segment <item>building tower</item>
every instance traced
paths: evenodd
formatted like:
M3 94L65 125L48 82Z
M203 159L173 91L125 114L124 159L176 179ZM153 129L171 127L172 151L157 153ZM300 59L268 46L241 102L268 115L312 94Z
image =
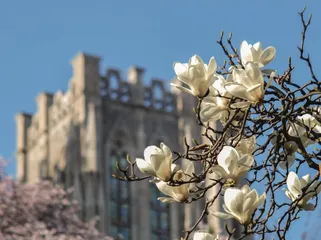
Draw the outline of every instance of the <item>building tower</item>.
M66 92L59 91L54 94L44 92L39 94L36 100L37 104L37 112L33 114L20 113L16 115L17 133L17 150L16 154L19 181L32 183L42 179L49 179L73 188L73 197L79 201L81 208L80 215L87 221L98 214L100 230L108 235L115 236L120 232L125 239L139 240L146 239L156 240L161 239L179 240L183 229L190 228L202 211L202 201L184 206L180 204L164 204L158 201L159 191L147 181L142 181L131 183L116 180L110 176L116 171L115 164L118 160L121 166L126 162L126 155L130 154L131 158L142 157L145 148L149 145L157 145L161 142L166 143L171 149L184 151L183 137L194 138L201 142L201 130L198 125L192 107L196 106L196 98L175 90L170 91L166 90L163 80L153 79L149 85L144 85L144 69L136 66L131 67L125 80L118 69L108 69L104 74L100 73L100 57L79 53L71 62L73 69L73 74Z

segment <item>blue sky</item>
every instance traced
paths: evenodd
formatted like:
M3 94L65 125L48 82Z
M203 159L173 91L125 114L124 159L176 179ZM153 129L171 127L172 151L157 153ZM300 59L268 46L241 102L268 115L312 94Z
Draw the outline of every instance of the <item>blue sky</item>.
M225 59L220 48L216 43L221 31L233 32L234 42L237 48L242 40L246 40L250 43L261 41L264 46L274 45L277 50L276 60L269 66L282 72L286 68L288 56L294 56L293 63L298 66L295 74L298 82L306 82L308 71L298 59L298 52L296 48L300 41L301 24L297 13L307 4L307 11L314 14L313 22L308 34L307 45L314 65L320 65L321 19L321 4L317 1L281 1L277 0L263 1L230 1L202 0L198 1L176 0L149 1L145 0L127 1L117 1L97 0L93 1L75 0L63 0L49 1L37 0L23 1L12 0L0 2L0 27L1 31L0 46L0 107L2 114L0 129L0 154L10 160L7 170L10 175L15 175L15 127L14 116L19 110L33 113L36 109L35 98L38 93L44 90L54 92L60 89L66 89L72 73L69 62L80 50L102 56L101 72L105 71L106 67L117 67L125 72L130 65L135 64L147 69L145 77L147 83L154 76L168 81L173 77L172 62L177 61L186 62L192 55L198 54L206 61L213 55L220 64Z

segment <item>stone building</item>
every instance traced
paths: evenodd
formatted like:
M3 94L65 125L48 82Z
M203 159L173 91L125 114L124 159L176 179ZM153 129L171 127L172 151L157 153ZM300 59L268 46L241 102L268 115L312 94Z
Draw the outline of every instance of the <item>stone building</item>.
M125 239L142 240L179 239L182 235L182 230L191 226L202 211L202 202L185 205L179 204L164 204L158 201L159 191L147 181L131 182L131 183L115 180L111 175L116 172L116 160L122 165L126 162L125 155L130 154L131 158L142 157L144 149L149 145L157 145L161 142L165 143L173 150L184 151L183 137L201 139L201 130L197 124L192 108L196 103L196 98L176 90L167 91L163 81L154 78L147 87L144 83L144 69L137 67L130 67L125 81L117 69L109 69L102 75L100 69L100 57L80 53L72 60L73 74L66 92L59 91L54 94L44 92L39 94L36 99L37 105L37 112L33 114L20 113L16 115L17 133L17 174L20 181L33 183L41 179L49 179L74 188L74 197L79 201L81 208L80 215L87 221L98 214L99 218L99 229L108 235L113 236L121 233ZM219 232L223 229L222 223L213 217L210 224Z

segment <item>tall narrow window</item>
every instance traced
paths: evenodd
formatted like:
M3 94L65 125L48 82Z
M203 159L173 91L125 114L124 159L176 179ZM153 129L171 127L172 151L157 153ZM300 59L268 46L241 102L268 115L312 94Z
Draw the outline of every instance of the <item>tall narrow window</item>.
M169 216L169 204L163 203L156 199L159 197L164 197L164 195L160 193L160 192L155 185L151 185L150 192L151 192L150 197L150 211L151 233L151 239L154 240L165 240L170 239Z
M39 174L41 179L43 179L43 180L47 178L47 164L46 160L42 160L40 163L40 167L39 171L40 169L40 174Z
M115 237L122 235L124 240L130 239L131 234L130 233L131 218L130 215L131 211L130 206L130 187L129 182L125 181L121 181L114 178L110 175L109 179L110 183L110 215L111 225L110 234ZM116 152L112 152L110 162L110 172L115 174L119 173L116 167L116 162L118 161L120 167L123 168L127 166L126 153L117 154Z

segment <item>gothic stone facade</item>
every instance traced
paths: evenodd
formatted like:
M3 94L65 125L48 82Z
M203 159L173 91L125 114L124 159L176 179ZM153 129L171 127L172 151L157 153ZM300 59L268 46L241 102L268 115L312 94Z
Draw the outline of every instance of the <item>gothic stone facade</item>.
M202 202L195 203L184 206L180 204L163 204L156 200L160 193L147 181L133 182L129 183L115 180L111 175L116 172L116 160L123 166L127 153L133 159L143 156L144 149L149 145L157 145L161 142L166 143L172 150L183 151L184 145L183 140L184 136L201 140L201 130L197 124L192 108L196 105L196 98L176 90L166 91L163 80L153 79L149 86L145 86L143 77L144 69L137 67L130 67L127 76L127 80L123 80L120 72L116 69L108 69L104 75L100 74L100 57L80 53L72 60L73 74L66 92L59 91L54 94L43 92L37 96L37 112L33 114L20 113L16 115L17 133L17 176L20 181L32 183L42 179L49 179L73 188L74 198L79 201L81 208L80 215L86 220L99 215L99 229L108 235L115 236L120 233L127 239L139 240L146 239L178 239L182 234L182 230L190 227L202 210ZM224 229L223 223L214 218L209 218L210 224L218 232ZM212 207L217 209L219 205Z

